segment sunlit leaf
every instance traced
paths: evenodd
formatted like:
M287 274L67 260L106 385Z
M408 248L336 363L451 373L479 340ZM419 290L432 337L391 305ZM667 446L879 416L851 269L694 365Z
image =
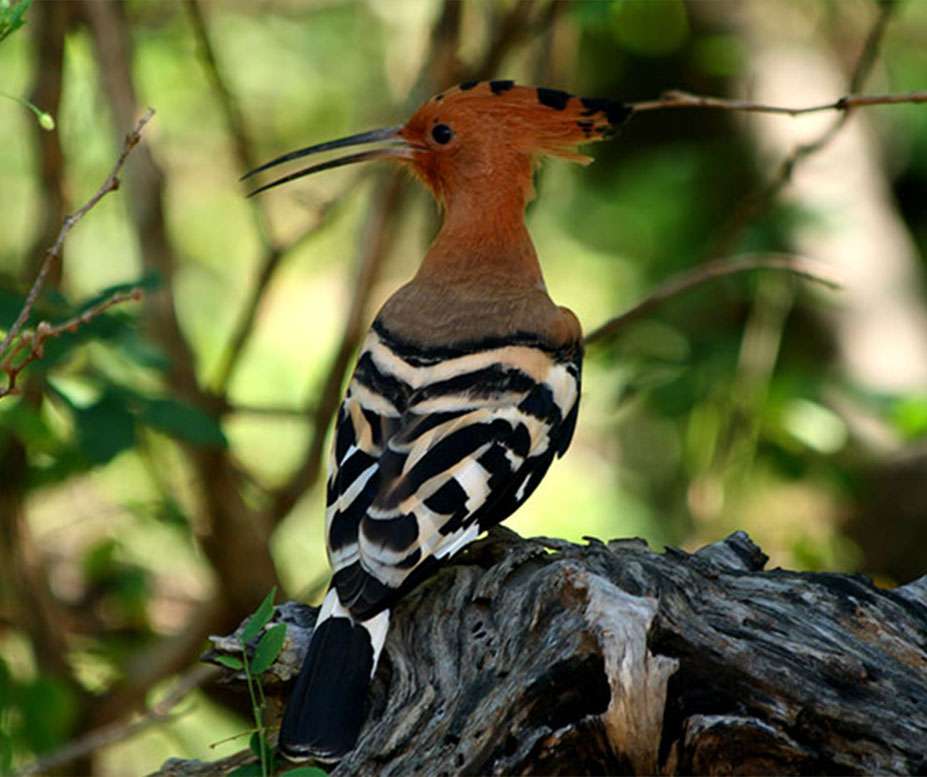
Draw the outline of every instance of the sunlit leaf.
M243 662L236 657L227 655L222 655L212 658L211 660L229 669L237 671L243 669Z
M895 403L891 412L891 420L895 427L908 439L915 439L927 435L927 395L916 395L902 398Z
M286 635L286 626L283 622L273 626L265 632L256 646L251 663L251 669L254 675L260 675L271 667L282 649Z
M60 745L69 738L77 721L77 704L73 692L61 682L47 677L40 677L20 689L19 698L19 710L22 717L20 733L31 750L37 753L47 752Z
M270 620L273 615L274 609L274 601L276 593L276 586L267 595L249 619L244 628L240 639L244 645L254 640L264 627Z
M783 424L792 435L810 448L822 453L835 453L843 447L848 438L848 430L842 418L833 411L823 405L801 398L796 398L786 405L783 415Z
M12 5L9 0L3 0L0 4L0 41L2 41L11 34L22 27L25 23L24 16L31 3L31 0L21 0Z

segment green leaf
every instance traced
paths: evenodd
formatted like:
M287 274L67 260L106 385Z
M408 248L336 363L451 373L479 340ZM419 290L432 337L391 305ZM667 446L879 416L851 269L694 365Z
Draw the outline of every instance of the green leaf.
M19 711L22 718L21 732L29 749L36 753L49 752L64 743L71 736L78 721L77 701L73 691L64 682L41 676L22 688L19 701Z
M4 0L0 5L0 42L25 24L24 15L31 3L31 0L20 0L15 5L11 5L9 0Z
M236 671L243 669L243 662L236 657L227 655L221 655L213 658L212 660L225 667Z
M23 400L6 403L0 409L0 439L4 438L7 432L11 433L24 443L32 452L53 453L60 447L61 441L48 424L42 414L32 407L29 402Z
M124 356L140 366L164 372L170 367L171 361L158 346L142 337L136 330L127 328L115 339L113 344Z
M282 773L288 777L327 777L328 773L321 768L315 767L302 766Z
M88 460L97 464L107 463L121 452L135 445L135 419L127 407L125 397L112 391L106 391L97 402L86 408L75 408L78 443L81 450Z
M79 311L82 313L117 294L125 294L137 288L147 292L155 291L162 286L162 276L156 271L149 271L134 280L105 287L88 299L81 303Z
M265 632L256 646L250 667L253 675L257 676L268 670L279 655L284 643L287 629L285 623L280 623L273 626Z
M196 407L174 399L149 398L137 397L141 404L139 418L141 422L171 436L197 445L227 448L228 443L218 421Z
M240 638L242 644L247 644L254 640L272 617L274 610L274 601L276 593L276 586L267 595L249 619L244 629Z
M904 437L909 440L914 440L927 434L927 395L912 395L899 398L892 407L890 417L893 424Z
M262 738L262 731L255 731L251 736L249 740L249 748L260 761L263 757L272 758L273 750L266 738ZM263 743L263 752L261 747Z
M262 766L258 763L251 763L240 766L228 773L227 777L262 777L263 773Z
M6 775L10 773L12 768L13 751L12 738L4 732L0 730L0 774Z
M0 657L0 713L11 704L12 690L12 679L6 662Z

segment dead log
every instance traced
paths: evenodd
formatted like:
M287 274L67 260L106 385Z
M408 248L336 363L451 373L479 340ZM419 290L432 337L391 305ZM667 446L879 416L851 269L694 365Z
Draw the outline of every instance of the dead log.
M879 589L860 575L763 570L767 557L741 532L690 555L672 548L659 555L638 540L580 545L545 538L525 539L499 528L403 601L396 610L383 659L370 693L370 713L357 748L333 770L333 775L584 774L927 774L927 576L894 590ZM276 611L289 625L287 648L271 672L281 690L299 665L315 616L315 609L288 602ZM172 760L159 775L222 774L225 765ZM216 650L235 650L234 641L216 639Z

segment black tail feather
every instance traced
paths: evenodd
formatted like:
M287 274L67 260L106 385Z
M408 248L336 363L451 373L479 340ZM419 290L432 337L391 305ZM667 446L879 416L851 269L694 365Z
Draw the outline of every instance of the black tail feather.
M361 624L353 624L348 617L330 617L316 628L300 673L286 705L279 737L279 750L287 758L294 761L313 759L321 761L337 761L354 747L364 720L367 691L376 658L370 632Z

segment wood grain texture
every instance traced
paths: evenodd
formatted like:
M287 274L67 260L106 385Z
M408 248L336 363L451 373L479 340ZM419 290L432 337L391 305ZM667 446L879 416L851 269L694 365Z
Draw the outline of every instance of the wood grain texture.
M499 528L398 605L383 660L372 687L369 716L357 748L333 771L333 775L596 774L865 774L914 774L927 772L927 576L895 590L880 590L862 576L763 570L767 557L741 532L691 555L671 548L659 555L638 539L581 545L541 538L526 540ZM294 640L272 671L285 680L299 665L314 609L288 602L277 611L288 620ZM163 774L222 774L208 765L174 760Z

